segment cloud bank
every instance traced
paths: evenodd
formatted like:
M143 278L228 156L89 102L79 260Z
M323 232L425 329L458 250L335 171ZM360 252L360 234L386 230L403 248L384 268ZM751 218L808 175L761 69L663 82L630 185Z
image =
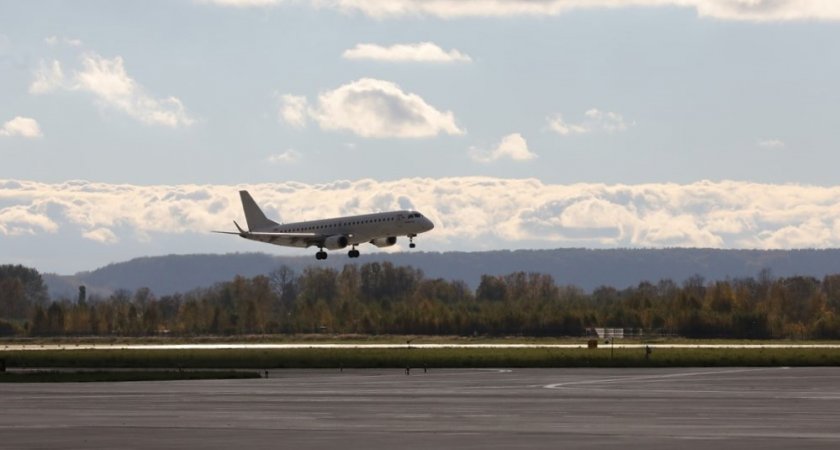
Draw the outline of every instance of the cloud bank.
M470 17L545 16L555 16L578 10L654 7L678 7L695 9L697 16L722 20L765 22L812 20L833 21L840 20L840 3L833 0L543 0L539 1L529 0L308 0L314 7L335 9L347 12L359 12L368 16L380 19L420 16L429 16L447 19ZM246 7L262 7L296 3L292 0L207 0L207 2L223 6Z
M343 51L342 58L356 60L370 60L390 62L422 62L439 63L470 62L471 58L457 50L453 49L447 52L437 45L430 42L423 42L414 44L398 44L386 47L375 44L357 44L354 48Z
M46 94L59 90L85 92L93 95L100 105L122 112L135 119L150 125L159 125L175 128L192 125L195 121L186 111L182 102L176 97L157 98L151 95L125 71L123 59L119 56L109 59L90 52L81 56L82 69L74 70L71 76L65 76L62 65L57 59L50 63L42 62L29 88L29 93L38 95Z
M0 242L24 235L50 235L66 228L91 241L113 245L126 241L148 241L155 234L203 236L195 251L209 252L219 236L207 234L209 230L230 228L230 220L243 217L237 190L248 189L270 217L291 221L409 208L420 210L437 224L433 232L422 236L423 248L441 250L472 250L498 248L615 247L810 248L840 247L840 187L759 184L732 181L671 184L611 185L599 184L548 185L533 179L504 179L479 177L433 179L415 178L381 182L367 179L324 184L286 183L247 185L162 185L150 186L118 185L80 181L52 184L29 181L0 180Z
M320 94L316 105L310 106L305 97L290 95L282 95L279 115L281 120L295 127L303 127L308 119L312 119L324 130L349 131L361 137L374 138L423 138L432 137L442 133L456 135L464 133L456 124L452 111L442 112L427 103L417 94L404 92L398 85L392 82L368 78L362 78Z

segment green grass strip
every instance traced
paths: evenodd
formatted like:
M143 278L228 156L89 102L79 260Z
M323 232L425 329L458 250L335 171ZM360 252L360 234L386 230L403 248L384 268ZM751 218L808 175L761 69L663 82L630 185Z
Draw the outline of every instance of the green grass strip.
M260 373L249 371L175 371L169 370L163 371L159 370L151 371L147 370L111 371L99 370L95 371L42 371L20 372L0 372L0 383L45 383L68 382L113 382L146 381L197 380L214 379L237 379L260 378Z
M472 368L503 367L710 367L733 366L840 366L840 349L655 349L648 359L643 349L545 349L484 349L478 348L422 349L397 348L393 349L273 349L127 350L56 350L0 352L8 367L67 368L244 368L258 369L279 368L389 368L405 367Z

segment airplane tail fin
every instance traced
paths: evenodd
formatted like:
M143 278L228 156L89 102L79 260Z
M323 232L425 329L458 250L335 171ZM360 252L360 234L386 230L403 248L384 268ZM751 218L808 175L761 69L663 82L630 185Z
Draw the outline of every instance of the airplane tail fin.
M268 219L257 205L247 190L240 191L240 195L249 231L252 231L264 228L278 225L279 224Z

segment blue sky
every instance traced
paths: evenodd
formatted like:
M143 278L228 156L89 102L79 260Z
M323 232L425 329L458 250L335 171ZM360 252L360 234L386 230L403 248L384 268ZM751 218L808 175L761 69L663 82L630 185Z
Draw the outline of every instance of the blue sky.
M224 227L239 214L236 189L259 190L270 214L293 220L411 205L436 218L440 225L426 240L426 250L590 246L705 246L729 248L831 247L840 244L840 200L836 187L840 61L835 55L840 39L840 3L821 1L690 0L418 1L314 0L184 1L164 2L1 2L0 9L0 246L6 259L53 271L70 272L145 254L238 251L300 252L207 236L204 230ZM187 193L187 200L166 195L173 192Z

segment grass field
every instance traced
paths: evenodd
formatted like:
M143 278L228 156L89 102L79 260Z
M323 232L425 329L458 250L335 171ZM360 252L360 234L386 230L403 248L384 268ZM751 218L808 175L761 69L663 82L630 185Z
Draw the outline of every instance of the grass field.
M578 349L528 348L518 349L462 348L426 349L410 348L372 349L368 348L350 349L242 349L154 350L146 349L124 350L68 350L2 351L0 355L8 367L67 368L211 368L215 369L238 368L264 369L273 368L390 368L418 367L443 368L532 367L671 367L736 366L840 366L840 349L657 349L646 359L644 349L602 349Z
M35 383L76 382L114 382L137 381L161 381L215 379L235 379L260 378L260 373L251 371L234 371L230 370L218 371L175 371L171 370L159 371L142 370L108 371L103 370L89 371L41 371L9 372L0 372L0 383Z
M10 337L0 339L0 350L6 345L40 345L59 344L63 345L86 344L204 344L233 343L262 344L282 343L365 344L404 344L408 341L418 344L492 344L496 343L511 344L575 344L586 345L588 337L538 337L518 336L496 337L481 336L473 337L458 336L394 335L321 334L280 334L268 335L203 336L157 336L123 337L84 336L76 337ZM810 344L837 343L837 341L797 340L750 340L728 339L694 339L674 337L657 337L617 339L617 343L716 344L774 344L781 343Z

